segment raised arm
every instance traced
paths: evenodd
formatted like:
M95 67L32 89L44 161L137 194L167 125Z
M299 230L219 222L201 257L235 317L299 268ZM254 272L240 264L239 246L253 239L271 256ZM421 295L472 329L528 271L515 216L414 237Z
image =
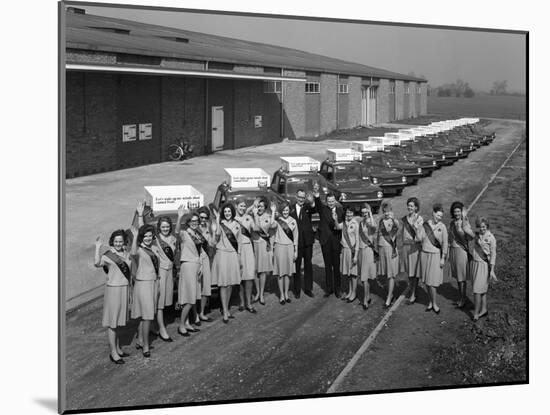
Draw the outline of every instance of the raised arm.
M131 230L133 236L132 240L132 244L130 252L130 255L135 256L137 255L137 245L138 233L138 229L132 225Z
M138 219L138 227L140 227L144 225L143 215L144 211L144 207L145 203L143 201L139 201L136 208Z
M462 226L464 233L470 238L468 239L473 239L475 238L475 234L472 228L468 218L465 212L463 212L463 217Z
M495 269L496 259L496 246L497 244L494 235L491 235L491 237L489 243L490 248L489 263L489 267L490 279L494 281L498 281L494 269Z
M102 241L100 236L99 235L96 239L95 246L94 265L96 267L100 267L104 265L101 260L100 249L102 245Z

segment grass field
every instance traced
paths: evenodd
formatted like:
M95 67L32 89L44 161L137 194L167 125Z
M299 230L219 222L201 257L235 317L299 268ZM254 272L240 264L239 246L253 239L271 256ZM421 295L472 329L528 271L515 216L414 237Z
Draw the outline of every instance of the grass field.
M428 96L428 114L447 116L450 118L464 116L495 118L514 119L526 120L526 97L522 96L505 96L477 95L471 98L443 97Z

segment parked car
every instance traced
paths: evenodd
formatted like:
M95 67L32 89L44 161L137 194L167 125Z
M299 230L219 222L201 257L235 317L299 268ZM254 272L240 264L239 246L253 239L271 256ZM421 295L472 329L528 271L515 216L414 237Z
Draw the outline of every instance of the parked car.
M408 152L412 154L428 156L435 160L437 168L439 168L443 165L453 164L446 161L445 154L439 150L435 150L430 147L425 145L420 142L409 141L403 144L401 148Z
M378 185L383 191L384 196L400 195L407 184L407 177L397 170L387 166L374 163L372 161L368 156L363 155L362 162L370 180L374 185Z
M412 185L417 184L420 177L422 177L423 170L416 163L404 160L386 151L375 151L371 152L364 152L362 156L364 161L368 158L372 164L376 166L384 166L393 169L406 177L406 181L407 185Z
M403 147L390 147L385 150L385 153L394 158L400 160L414 163L422 169L422 177L431 176L435 169L439 168L435 159L431 156L427 156L422 153L414 152Z

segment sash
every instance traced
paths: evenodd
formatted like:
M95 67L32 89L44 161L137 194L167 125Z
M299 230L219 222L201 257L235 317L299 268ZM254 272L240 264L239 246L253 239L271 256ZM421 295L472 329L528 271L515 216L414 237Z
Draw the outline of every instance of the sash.
M224 232L226 236L233 248L234 248L235 252L238 252L238 242L235 236L231 230L224 223L220 223L221 228Z
M466 238L459 234L456 227L455 221L452 221L450 225L452 235L453 234L454 239L461 248L468 253L468 256L470 256L470 253L468 248L468 244Z
M366 234L364 232L363 227L360 223L359 228L359 233L360 237L365 244L370 248L371 248L374 254L374 259L376 263L379 259L379 255L378 251L375 246L370 240Z
M201 250L202 248L206 254L207 252L208 243L207 241L198 227L196 231L192 230L190 231L194 233L192 234L188 232L195 245L197 252L198 256L199 255L201 254Z
M258 233L261 238L266 242L266 250L268 253L271 249L271 243L270 238L268 233L265 233L261 227L262 226L257 226L259 227L259 231Z
M402 220L404 227L407 231L413 238L414 240L416 237L416 231L412 225L411 225L407 219L407 215L402 218Z
M435 237L433 230L431 227L428 222L424 222L423 225L426 235L431 243L433 245L438 249L440 250L440 254L442 255L442 247L440 243Z
M351 244L350 236L349 236L347 223L344 222L343 231L343 233L342 231L345 240L350 250L354 250L355 246Z
M170 261L173 263L175 258L175 253L171 246L167 243L159 236L157 239L162 250Z
M153 264L155 271L158 277L159 267L159 260L155 253L149 248L142 246L141 247L149 256Z
M278 218L277 221L283 230L284 232L291 241L294 242L294 238L293 233L288 224L288 223L281 218Z
M114 262L118 267L126 279L130 282L131 282L131 273L130 268L126 262L118 255L114 253L110 250L108 250L102 255L104 255ZM108 267L103 265L103 269L106 274L108 273Z
M474 248L483 261L485 261L488 265L489 263L489 257L485 252L479 243L479 234L477 234L476 241Z
M388 232L383 222L382 218L379 223L379 229L384 239L391 245L392 249L392 258L395 258L397 255L397 243L395 238L395 234L396 236L398 230L394 222L394 226L392 227L391 234Z

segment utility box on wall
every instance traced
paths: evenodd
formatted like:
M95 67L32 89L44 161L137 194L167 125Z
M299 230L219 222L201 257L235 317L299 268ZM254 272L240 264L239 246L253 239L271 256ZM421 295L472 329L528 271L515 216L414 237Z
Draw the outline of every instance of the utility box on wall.
M256 115L254 118L254 127L257 128L261 128L262 126L262 116L260 115Z
M152 138L152 124L150 123L146 123L144 124L139 124L139 140L151 140Z

